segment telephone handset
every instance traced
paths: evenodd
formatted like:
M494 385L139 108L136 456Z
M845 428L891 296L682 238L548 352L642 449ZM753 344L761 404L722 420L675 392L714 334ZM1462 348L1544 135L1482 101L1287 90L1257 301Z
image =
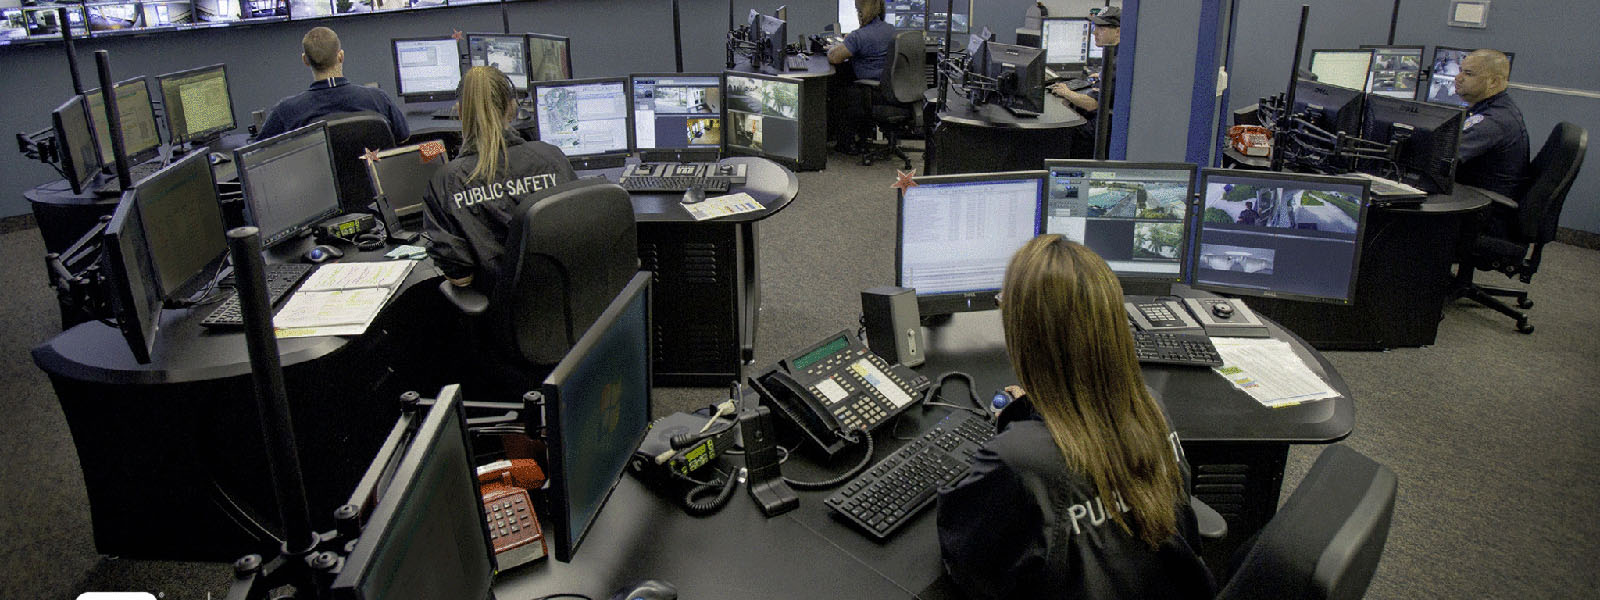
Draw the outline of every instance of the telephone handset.
M845 448L847 439L854 438L857 430L871 431L915 403L930 384L929 379L904 366L890 364L867 348L845 329L783 360L779 364L756 378L757 390L783 420L801 430L830 457Z

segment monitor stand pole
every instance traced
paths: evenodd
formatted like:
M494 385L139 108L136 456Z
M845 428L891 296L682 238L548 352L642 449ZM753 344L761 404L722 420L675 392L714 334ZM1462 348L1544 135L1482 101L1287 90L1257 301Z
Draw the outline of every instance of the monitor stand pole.
M683 51L680 16L680 5L679 0L672 0L672 17L673 29L676 73L684 73L683 58Z

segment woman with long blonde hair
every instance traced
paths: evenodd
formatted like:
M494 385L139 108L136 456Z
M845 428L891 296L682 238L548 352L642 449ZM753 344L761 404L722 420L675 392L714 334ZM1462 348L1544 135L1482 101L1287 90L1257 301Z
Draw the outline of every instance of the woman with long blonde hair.
M972 472L939 495L938 528L944 563L953 580L973 598L1212 598L1213 580L1198 556L1198 534L1188 498L1182 452L1159 404L1144 385L1126 320L1120 284L1105 262L1088 248L1053 234L1029 240L1010 260L999 297L1007 350L1021 386L1007 389L1019 397L1000 414L999 434L974 455Z
M449 280L464 287L478 278L481 289L491 289L490 283L482 280L497 273L510 221L523 201L542 190L577 178L571 163L557 148L545 142L527 141L508 127L518 111L515 90L509 79L494 66L480 66L471 68L461 79L459 101L463 142L460 154L434 176L424 194L425 205L424 232L431 242L428 254Z

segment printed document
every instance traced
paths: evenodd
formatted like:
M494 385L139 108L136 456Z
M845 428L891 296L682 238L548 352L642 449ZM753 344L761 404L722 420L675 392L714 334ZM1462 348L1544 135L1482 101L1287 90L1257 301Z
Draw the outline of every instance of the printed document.
M1315 400L1336 397L1340 395L1324 381L1296 354L1288 342L1272 339L1240 338L1211 338L1224 362L1223 366L1213 368L1237 387L1267 407L1285 406Z

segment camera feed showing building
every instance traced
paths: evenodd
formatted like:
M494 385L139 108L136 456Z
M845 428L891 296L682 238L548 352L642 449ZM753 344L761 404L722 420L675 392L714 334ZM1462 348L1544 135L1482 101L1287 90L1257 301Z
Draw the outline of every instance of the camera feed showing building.
M719 147L722 142L720 76L672 75L654 76L634 75L632 83L636 144L639 149L706 147Z
M1234 185L1229 184L1209 193L1219 193L1215 198L1207 197L1204 219L1207 223L1231 223L1250 226L1319 231L1353 234L1356 230L1360 212L1359 197L1334 191L1297 189L1290 187L1261 187L1245 184Z
M1420 49L1414 50L1379 49L1375 54L1371 68L1370 92L1401 98L1413 98L1416 93L1421 60Z
M1192 173L1190 168L1087 167L1074 165L1051 167L1046 207L1046 232L1061 234L1094 250L1120 275L1175 276L1180 272L1185 222L1188 212Z
M1348 301L1359 248L1364 188L1360 183L1330 180L1298 181L1243 175L1207 173L1203 209L1196 251L1194 279L1199 284L1263 290L1285 295Z
M726 91L730 147L797 160L799 148L799 129L797 120L799 109L799 84L792 81L779 81L728 75Z

